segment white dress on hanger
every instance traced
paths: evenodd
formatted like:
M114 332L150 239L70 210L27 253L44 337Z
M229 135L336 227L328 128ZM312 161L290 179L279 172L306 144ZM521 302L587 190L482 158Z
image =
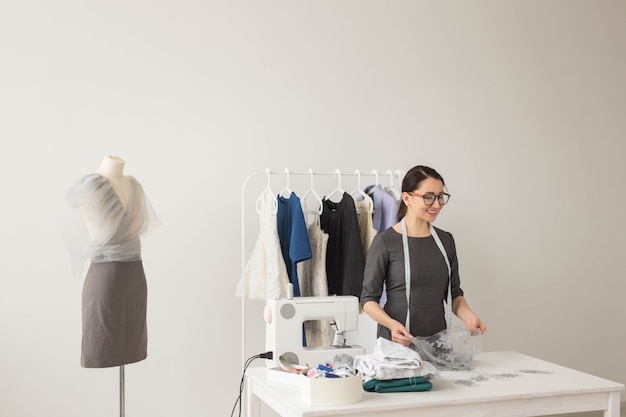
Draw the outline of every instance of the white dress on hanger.
M287 294L287 288L289 281L285 262L281 250L277 227L276 202L274 196L269 193L265 193L258 199L258 204L260 232L253 250L244 270L244 276L248 298L261 299L272 299L285 298ZM242 281L240 280L236 292L236 296L242 296Z
M319 215L317 215L314 221L307 225L307 229L309 237L312 254L312 258L299 263L298 266L298 272L301 296L328 296L328 287L326 271L326 252L328 240L328 234L321 229L319 222ZM322 346L328 346L332 345L334 338L334 331L330 324L329 320L313 320L304 322L305 339L307 347Z
M302 296L328 296L328 290L326 268L326 251L328 239L328 234L323 231L319 225L319 219L307 225L307 230L311 247L312 254L312 258L304 261L298 264L298 269L299 283Z

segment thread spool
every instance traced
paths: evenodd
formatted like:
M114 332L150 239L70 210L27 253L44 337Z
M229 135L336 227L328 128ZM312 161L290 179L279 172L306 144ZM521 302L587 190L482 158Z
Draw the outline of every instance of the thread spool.
M293 288L293 284L291 283L289 283L287 287L287 299L293 299L293 293L294 295Z

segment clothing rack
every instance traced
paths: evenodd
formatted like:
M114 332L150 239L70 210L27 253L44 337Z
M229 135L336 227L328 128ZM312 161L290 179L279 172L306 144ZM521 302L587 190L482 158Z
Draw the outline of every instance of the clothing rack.
M264 171L260 171L252 173L244 180L241 190L241 281L242 285L241 300L241 320L242 356L241 360L242 372L247 358L245 350L246 344L246 303L247 291L245 275L246 257L245 249L246 239L245 215L247 187L251 180L260 176L265 176L267 181L267 185L266 189L270 189L270 184L272 176L281 176L286 178L286 185L285 189L290 191L290 176L311 176L311 186L314 177L326 177L333 176L337 177L338 190L341 188L341 181L342 177L357 177L359 187L361 186L360 182L360 178L365 176L370 177L375 177L377 185L382 183L381 178L387 177L390 185L394 186L397 177L399 187L405 172L398 169L394 170L388 169L381 174L378 170L374 169L369 172L362 172L357 169L352 172L346 172L336 169L332 172L321 172L310 169L307 171L291 171L288 169L281 171L272 171L268 168Z

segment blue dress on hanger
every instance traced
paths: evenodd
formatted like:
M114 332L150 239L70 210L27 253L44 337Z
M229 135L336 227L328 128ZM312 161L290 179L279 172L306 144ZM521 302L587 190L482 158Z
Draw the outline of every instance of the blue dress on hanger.
M308 234L300 199L295 193L292 192L288 198L278 196L277 229L282 253L287 269L289 280L293 286L293 296L300 296L300 289L297 268L297 263L312 258L312 253Z

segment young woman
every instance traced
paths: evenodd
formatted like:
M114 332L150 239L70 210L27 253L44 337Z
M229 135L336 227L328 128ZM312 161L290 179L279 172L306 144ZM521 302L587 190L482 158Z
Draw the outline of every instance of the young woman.
M402 195L397 217L399 222L376 236L369 250L366 262L361 300L362 309L378 323L378 337L383 337L406 346L410 345L413 336L430 336L446 328L446 318L444 303L451 299L452 312L462 320L470 330L479 329L483 334L487 327L470 308L461 289L455 245L453 235L431 225L451 196L446 193L444 180L438 172L426 166L415 166L407 172L402 182ZM384 287L387 297L384 307L379 304Z

